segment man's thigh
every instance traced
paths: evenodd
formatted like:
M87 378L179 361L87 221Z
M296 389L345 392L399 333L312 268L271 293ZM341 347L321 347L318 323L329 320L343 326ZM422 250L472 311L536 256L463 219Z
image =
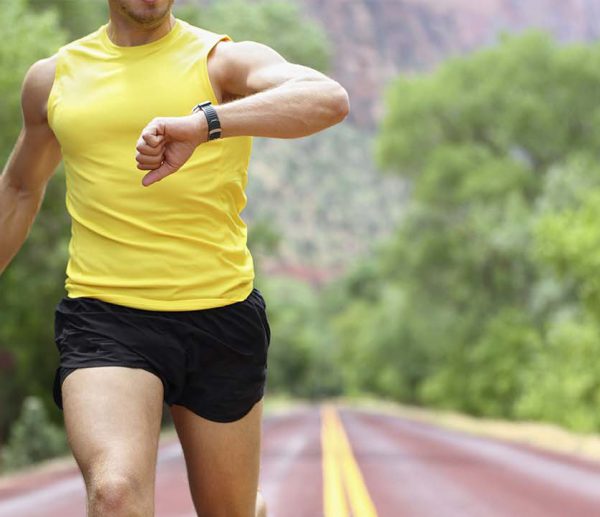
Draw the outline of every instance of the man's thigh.
M145 497L153 496L158 443L163 404L163 384L157 376L143 369L110 366L80 368L69 374L63 382L62 391L65 424L70 447L84 477L88 490L96 485L116 478L125 479L142 488Z
M183 406L173 404L170 409L184 453L192 497L198 514L211 517L254 517L259 476L263 400L261 398L246 415L237 421L222 423L209 420L199 416Z

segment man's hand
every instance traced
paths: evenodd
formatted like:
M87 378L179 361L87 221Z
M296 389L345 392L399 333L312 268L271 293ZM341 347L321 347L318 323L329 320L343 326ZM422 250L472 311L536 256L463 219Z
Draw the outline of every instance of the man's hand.
M287 62L282 56L272 49L260 43L220 41L210 52L208 58L208 73L219 103L215 106L222 128L221 137L250 136L276 138L297 138L310 135L340 122L345 119L349 111L349 99L346 91L339 83L317 71L307 67ZM178 170L190 157L197 145L206 141L208 137L207 123L203 112L183 117L154 119L144 130L137 146L138 168L151 171L143 179L142 183L146 186Z
M151 171L142 178L142 185L148 186L179 170L188 160L198 145L207 141L207 122L203 113L196 113L191 115L180 117L157 118L152 120L143 130L136 147L137 151L136 158L138 170Z

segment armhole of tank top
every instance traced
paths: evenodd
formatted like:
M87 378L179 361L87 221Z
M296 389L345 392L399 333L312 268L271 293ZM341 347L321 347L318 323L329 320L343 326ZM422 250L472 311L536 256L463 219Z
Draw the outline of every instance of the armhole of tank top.
M201 77L210 96L210 100L213 105L218 105L219 103L209 76L208 69L208 56L213 48L221 41L232 41L232 38L226 34L220 34L209 40L201 58Z
M52 128L53 124L56 106L57 101L58 101L59 83L61 75L62 52L60 49L57 54L54 79L53 84L50 91L47 102L47 115L48 125Z

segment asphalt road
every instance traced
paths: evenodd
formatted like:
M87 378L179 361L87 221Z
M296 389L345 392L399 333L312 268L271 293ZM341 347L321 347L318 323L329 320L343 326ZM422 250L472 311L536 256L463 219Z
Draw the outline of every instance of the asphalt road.
M541 451L528 446L475 436L391 415L327 405L300 407L287 413L264 417L260 488L267 501L270 517L344 517L600 517L600 463L579 459L562 454ZM77 468L71 465L0 480L0 517L81 517L85 515L84 487ZM184 462L179 444L171 438L161 441L157 473L156 517L195 517L188 489Z

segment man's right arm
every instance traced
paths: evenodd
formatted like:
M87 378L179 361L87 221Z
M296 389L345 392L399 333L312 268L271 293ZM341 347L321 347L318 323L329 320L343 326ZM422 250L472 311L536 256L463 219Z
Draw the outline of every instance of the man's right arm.
M56 66L56 55L37 62L30 68L23 83L21 99L23 115L23 126L15 146L0 178L0 275L19 250L26 239L43 200L47 184L61 159L60 146L48 124L47 115L47 103L49 94L53 84Z

